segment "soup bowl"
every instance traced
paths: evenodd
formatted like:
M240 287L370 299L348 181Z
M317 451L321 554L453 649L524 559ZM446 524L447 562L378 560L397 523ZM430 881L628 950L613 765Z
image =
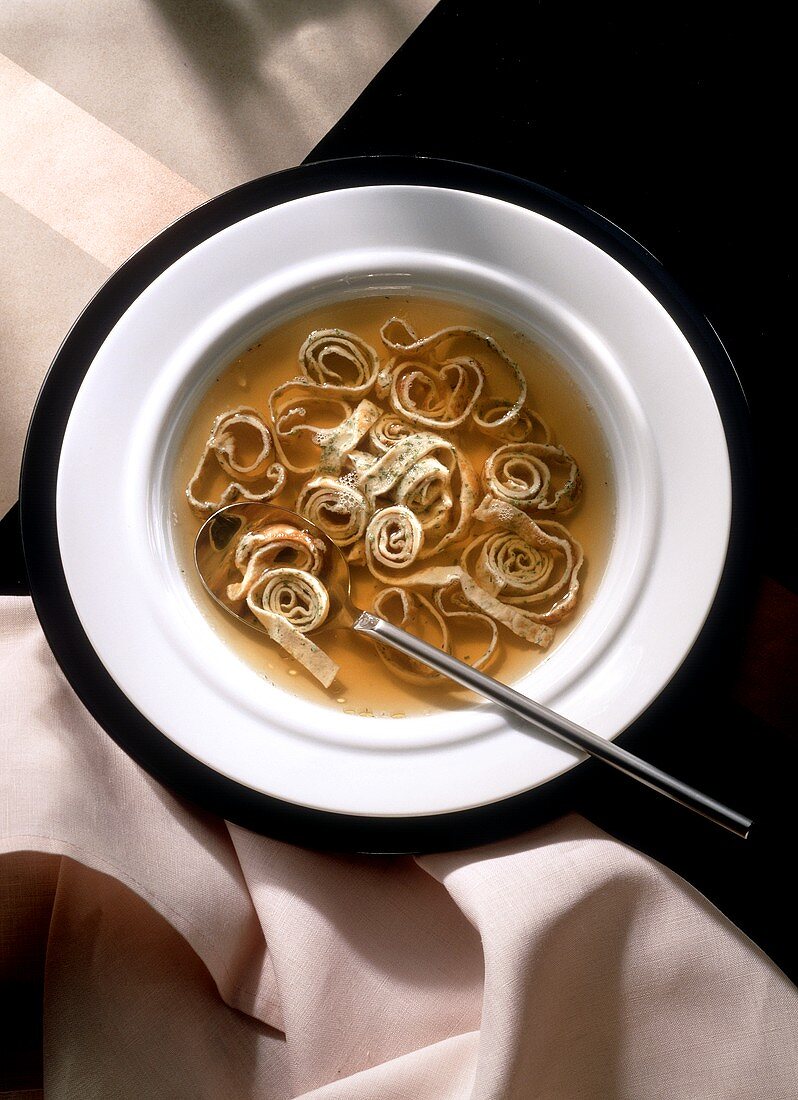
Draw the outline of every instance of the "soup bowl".
M563 366L600 425L609 458L615 507L605 520L612 541L603 574L571 633L515 687L606 738L619 736L665 689L693 646L710 612L726 561L732 520L731 470L727 432L706 368L730 370L721 348L673 293L643 252L596 217L523 182L465 166L390 160L321 165L264 181L259 195L233 192L183 220L117 273L117 299L92 303L55 362L52 377L69 375L72 393L61 392L56 439L45 458L40 438L53 396L49 378L34 417L23 477L23 531L35 600L51 643L74 685L109 733L156 774L233 819L296 839L368 848L441 846L441 823L456 832L470 812L533 796L580 761L578 754L478 703L397 720L347 714L277 688L230 646L198 598L176 535L174 470L180 443L200 397L223 367L270 329L321 304L370 295L416 295L471 306L543 344ZM47 471L46 499L30 505L42 465Z

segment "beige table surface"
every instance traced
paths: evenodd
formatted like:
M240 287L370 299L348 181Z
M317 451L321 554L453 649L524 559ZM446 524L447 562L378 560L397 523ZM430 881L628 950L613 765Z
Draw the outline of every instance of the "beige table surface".
M0 372L3 396L0 406L0 515L15 501L25 429L42 377L73 319L114 267L171 219L210 196L252 178L297 164L333 125L434 4L432 0L42 0L3 0L0 9Z

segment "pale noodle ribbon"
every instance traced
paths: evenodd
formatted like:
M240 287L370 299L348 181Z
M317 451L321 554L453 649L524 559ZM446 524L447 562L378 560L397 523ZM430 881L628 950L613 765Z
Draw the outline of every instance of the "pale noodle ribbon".
M356 483L372 512L376 509L378 497L401 494L405 500L421 491L423 496L425 483L427 488L427 503L432 506L432 511L423 525L427 536L448 524L450 491L448 481L455 469L459 474L458 513L453 525L435 542L429 542L421 552L422 557L431 556L464 536L470 524L476 500L478 481L472 466L462 451L450 441L432 433L424 432L407 436L396 443L359 477ZM409 480L402 482L414 468L424 474L420 482L412 474ZM423 466L419 465L431 456L437 456L434 465L428 462ZM436 488L433 496L430 475Z
M318 575L321 570L325 548L324 544L309 533L286 523L271 525L259 531L247 532L238 542L235 553L235 565L244 576L240 583L228 586L227 593L229 599L234 600L244 599L265 570L274 568L278 563Z
M512 407L512 403L492 397L481 397L476 406L477 415L476 425L482 433L501 442L512 443L531 442L533 434L538 433L541 438L533 441L548 444L554 442L550 428L540 415L527 407L522 408L515 419L508 423L505 418Z
M204 514L210 514L227 504L241 498L251 501L266 501L277 495L285 485L286 471L280 463L270 463L272 448L272 436L264 419L256 410L246 407L239 407L223 413L215 419L203 452L186 490L187 500L194 511ZM207 475L208 467L214 462L231 480L216 501L198 499L196 492L202 478ZM260 449L252 461L245 463L237 458L242 434L255 432L259 438ZM260 492L252 491L252 482L265 480L273 483Z
M313 478L301 489L296 502L296 510L317 526L338 546L346 547L362 538L365 533L371 509L362 493L353 486L331 477Z
M425 614L435 624L440 635L439 647L446 653L452 653L451 634L446 620L466 621L486 626L489 632L489 640L485 649L479 657L469 662L474 668L481 669L488 665L497 652L498 632L496 625L488 616L473 611L467 604L458 603L453 586L435 591L432 602L421 594L397 586L384 588L374 599L372 609L378 615L412 633L421 633L416 627L420 618ZM405 657L387 646L378 646L377 650L384 663L398 676L405 681L424 686L444 681L445 677L416 661ZM401 614L397 616L393 609L397 600ZM451 598L452 606L447 608L445 602L446 597Z
M479 329L467 326L449 326L421 339L406 320L393 316L381 327L381 339L395 358L377 376L377 395L389 396L392 407L397 414L417 425L438 430L450 429L463 424L470 415L478 427L493 431L518 419L526 398L527 384L523 372L490 335ZM474 356L460 356L440 361L442 349L456 339L466 337L485 345L508 367L517 390L517 397L498 418L485 421L476 407L485 383L485 369Z
M250 590L247 596L248 607L264 628L269 637L288 652L310 672L325 688L330 686L339 671L339 666L305 634L323 625L329 612L329 596L326 588L317 576L302 570L283 567L266 571Z
M491 525L492 530L473 539L463 551L459 565L431 567L408 575L387 576L372 566L372 574L383 583L415 590L419 588L437 590L459 583L466 600L485 614L535 645L546 649L553 639L554 626L574 611L579 590L579 573L583 560L582 547L561 524L551 521L535 522L518 508L487 496L474 513L474 518ZM543 611L531 608L546 601L552 605Z
M387 412L382 414L369 433L370 442L378 454L384 454L398 441L415 432L414 426L393 412Z
M338 329L312 331L299 351L299 375L275 388L269 396L269 411L275 430L275 444L284 464L295 473L308 473L318 468L316 464L298 466L286 453L285 440L304 431L317 438L320 445L329 426L309 423L309 409L316 407L329 409L337 408L344 413L339 423L351 415L352 409L345 398L364 398L373 387L381 364L376 351L355 334Z
M372 604L375 614L414 634L422 633L417 627L419 619L425 615L434 622L440 635L439 648L450 654L451 650L448 626L438 609L424 595L409 592L399 587L387 587L377 594ZM443 678L435 671L387 646L378 644L376 650L383 661L395 675L408 682L423 686L434 684ZM393 606L397 601L400 612L397 616Z
M486 460L483 471L483 482L486 492L495 497L524 510L541 512L548 511L563 513L572 510L581 495L582 481L576 462L563 448L546 444L526 443L511 443L497 449ZM553 471L558 467L566 469L565 483L551 494Z
M287 524L280 523L243 535L236 548L235 564L243 576L241 583L228 585L227 594L230 600L246 599L249 610L262 625L269 637L289 653L326 687L330 686L340 669L306 634L322 626L330 611L329 593L317 575L322 568L325 545L309 533ZM292 559L292 566L275 565L288 556Z
M375 573L375 566L394 570L405 568L417 559L422 549L424 541L424 531L415 514L404 505L394 505L383 508L376 512L370 521L366 532L365 549L366 562L371 572Z

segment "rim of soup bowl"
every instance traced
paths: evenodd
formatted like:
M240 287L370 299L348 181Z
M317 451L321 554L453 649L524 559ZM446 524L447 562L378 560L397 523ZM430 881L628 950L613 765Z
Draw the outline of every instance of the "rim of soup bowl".
M353 278L366 262L384 276L457 275L459 288L490 290L499 306L519 290L547 317L571 317L558 337L573 340L617 395L616 420L608 441L616 477L617 541L624 548L627 586L604 621L590 626L593 655L582 623L529 678L538 677L535 694L603 736L616 737L663 689L688 653L711 607L726 555L729 534L730 483L723 425L698 355L657 296L606 251L548 215L476 192L435 185L378 183L299 197L236 221L171 264L134 299L97 351L74 401L62 442L55 505L58 538L66 583L82 629L110 676L144 720L213 773L273 800L332 814L384 819L454 814L534 789L578 763L576 753L508 725L480 727L488 707L447 713L409 738L367 738L331 728L329 710L280 694L280 714L267 726L257 717L262 700L243 705L244 663L216 638L201 634L201 614L173 570L162 571L170 527L164 487L170 443L163 420L191 395L208 361L238 340L266 302L277 303L301 289ZM101 558L97 531L88 531L78 504L88 487L113 486L120 504ZM674 471L684 480L686 438L695 440L693 456L712 458L717 494L707 503L690 489L676 502ZM353 234L397 233L396 216L418 245L331 244L343 215ZM549 281L558 251L576 244L579 261L558 289ZM687 562L682 538L701 516L708 536ZM233 289L240 266L272 262L273 270ZM640 376L630 379L635 350L656 369L641 393ZM103 458L104 441L112 445L115 461L104 482L90 464ZM529 253L531 225L550 242L552 253ZM680 408L679 371L695 390L696 401ZM312 222L320 236L315 254L300 257ZM677 616L670 584L676 578L687 613ZM209 695L208 658L213 655L216 700ZM452 232L452 249L424 240ZM612 316L614 335L589 318ZM609 391L602 385L596 410L607 435L601 404ZM568 301L577 283L584 298L578 308ZM302 711L301 731L284 725ZM235 707L221 689L234 682ZM604 583L582 618L587 624ZM612 580L613 548L603 580ZM442 728L457 713L457 731ZM281 249L297 262L274 259ZM146 617L150 635L137 629Z

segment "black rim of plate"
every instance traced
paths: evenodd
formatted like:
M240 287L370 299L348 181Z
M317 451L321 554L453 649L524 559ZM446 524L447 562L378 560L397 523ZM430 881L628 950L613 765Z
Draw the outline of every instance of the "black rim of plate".
M85 374L107 335L129 306L157 276L188 251L231 224L260 211L311 194L367 185L414 184L485 194L540 213L579 233L623 264L662 303L691 344L709 380L725 429L733 476L732 529L723 578L711 612L692 654L662 694L673 692L723 618L729 593L749 557L744 518L750 511L751 463L747 405L733 365L714 329L649 252L612 223L584 207L530 181L474 165L423 158L378 156L316 162L254 180L212 199L174 222L126 261L99 290L70 329L45 378L28 430L20 482L20 511L25 560L35 607L50 647L69 682L91 714L123 750L159 781L204 809L253 830L307 847L377 853L406 853L470 847L523 831L566 809L574 769L521 795L477 808L438 815L403 818L355 816L310 809L270 797L227 779L179 748L139 713L106 671L82 628L63 573L56 524L56 483L61 447L70 411Z

